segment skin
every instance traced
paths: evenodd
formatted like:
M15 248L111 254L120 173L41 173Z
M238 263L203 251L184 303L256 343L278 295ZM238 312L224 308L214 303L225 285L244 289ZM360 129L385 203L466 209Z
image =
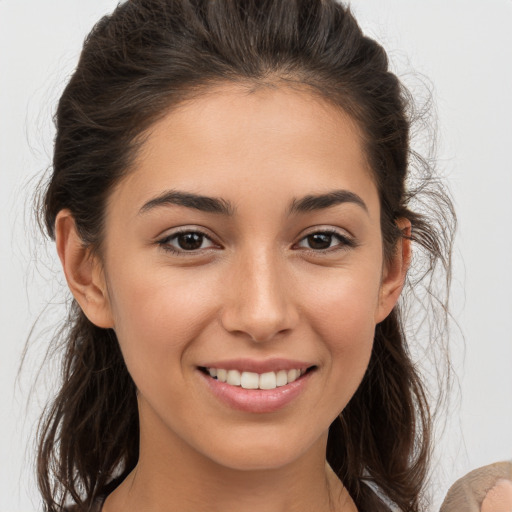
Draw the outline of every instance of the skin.
M141 435L140 460L135 470L106 501L103 512L158 511L355 511L353 501L325 461L328 426L347 404L363 378L371 354L375 325L389 314L399 297L410 258L409 241L401 242L391 263L384 267L378 194L362 149L360 130L349 117L308 92L279 87L248 90L239 85L223 85L173 111L152 126L132 169L111 194L106 211L105 237L101 255L94 255L80 243L70 211L62 210L57 219L57 247L71 290L89 319L97 325L115 329L128 368L137 386ZM238 411L218 400L205 386L197 365L234 358L267 359L273 357L305 361L316 367L302 393L283 408L270 414ZM231 203L232 216L169 204L143 209L144 205L171 189L220 198ZM342 189L358 196L365 205L348 202L313 211L288 214L292 200ZM165 250L166 245L179 249L179 240L171 237L178 228L206 233L200 249L177 255ZM333 229L343 238L327 237L327 248L314 249L307 235ZM402 219L400 225L406 232L410 225Z

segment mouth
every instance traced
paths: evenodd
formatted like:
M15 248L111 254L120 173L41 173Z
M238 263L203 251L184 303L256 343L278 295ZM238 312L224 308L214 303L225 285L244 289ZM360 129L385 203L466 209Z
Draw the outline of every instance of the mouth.
M305 375L315 370L317 366L312 366L305 368L284 369L262 373L233 369L229 369L210 367L199 367L199 370L209 377L213 379L231 386L251 390L272 390L277 388L286 386L296 381Z

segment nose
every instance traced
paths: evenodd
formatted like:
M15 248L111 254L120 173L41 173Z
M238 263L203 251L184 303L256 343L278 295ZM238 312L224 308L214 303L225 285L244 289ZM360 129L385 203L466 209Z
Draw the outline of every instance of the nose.
M231 267L229 280L225 284L225 298L221 316L221 323L226 330L233 334L244 336L255 342L267 342L286 332L290 332L298 323L300 316L294 301L292 279L284 268L285 264L269 251L262 250L256 254L252 253L238 256L238 262Z

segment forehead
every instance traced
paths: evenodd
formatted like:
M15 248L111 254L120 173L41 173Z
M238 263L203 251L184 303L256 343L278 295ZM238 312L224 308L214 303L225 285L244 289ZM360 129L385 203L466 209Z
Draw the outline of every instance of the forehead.
M157 195L166 189L176 189L209 195L232 198L235 203L260 195L270 196L279 191L299 196L314 192L319 193L335 188L345 188L360 195L367 195L370 203L376 199L376 191L363 149L361 133L356 123L340 109L308 90L283 86L252 89L238 85L224 85L216 87L170 111L146 132L131 172L120 184L114 195L130 196L129 203L141 205L148 197Z

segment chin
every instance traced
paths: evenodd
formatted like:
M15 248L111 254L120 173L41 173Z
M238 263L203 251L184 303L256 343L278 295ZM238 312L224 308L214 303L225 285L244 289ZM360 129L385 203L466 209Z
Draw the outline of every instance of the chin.
M233 470L244 471L262 471L277 470L291 464L310 453L318 453L318 443L322 444L322 448L324 454L327 437L327 431L325 435L321 435L319 439L307 442L309 438L305 435L296 435L296 439L286 436L276 434L265 439L263 435L253 434L251 437L245 437L237 442L237 439L229 439L229 444L217 443L215 452L202 453L219 465Z
M277 470L286 466L294 462L298 457L297 453L269 453L266 449L262 449L257 453L248 452L242 453L229 453L217 454L212 457L214 461L221 466L232 470L241 471L264 471Z

